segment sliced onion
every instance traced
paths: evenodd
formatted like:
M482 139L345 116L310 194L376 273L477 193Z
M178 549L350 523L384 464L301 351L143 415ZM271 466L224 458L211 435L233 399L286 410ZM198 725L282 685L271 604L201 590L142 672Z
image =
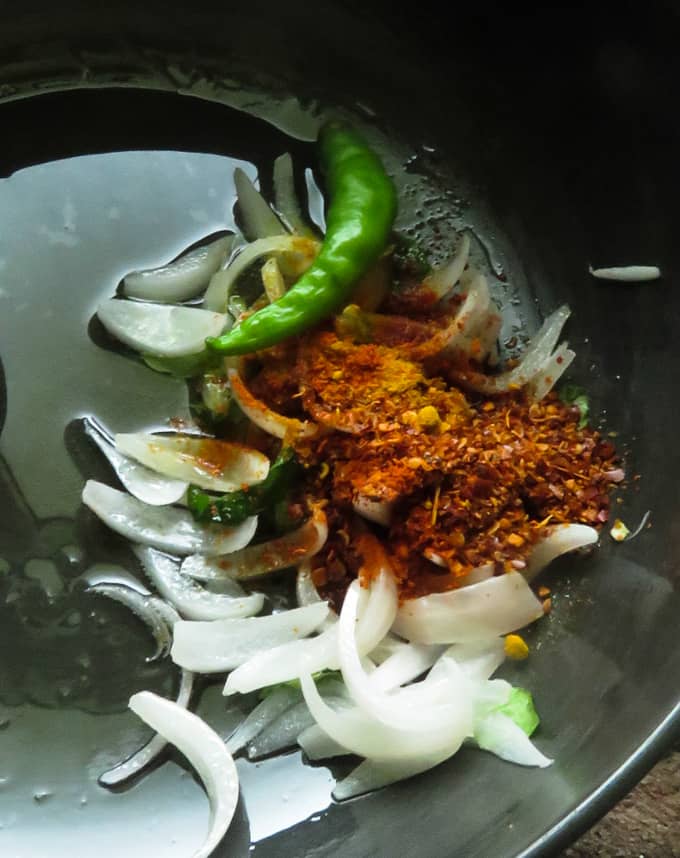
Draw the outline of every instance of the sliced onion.
M463 642L499 636L523 627L543 615L543 606L531 590L523 576L516 572L510 572L467 587L408 600L401 606L393 628L395 632L413 642L430 644Z
M372 760L364 760L343 779L337 782L332 793L334 799L340 801L384 787L396 782L410 778L430 769L441 763L451 755L447 750L438 754L426 755L414 760L390 762L379 762Z
M380 664L371 675L371 683L378 691L389 691L416 679L432 666L443 652L444 646L440 645L431 646L419 644L407 644Z
M249 240L264 238L285 234L285 228L277 216L246 174L241 168L235 168L234 173L234 182L243 223L244 233Z
M261 271L261 277L265 293L270 303L273 303L284 295L286 291L286 284L282 273L278 263L275 257L271 257L263 265Z
M109 299L98 306L97 315L108 332L122 342L138 352L158 357L175 357L198 354L204 350L206 337L219 337L228 321L223 314L193 307L164 305L127 300Z
M247 417L258 427L269 434L280 439L313 438L318 432L318 426L308 421L301 421L294 418L288 418L273 411L264 403L253 395L243 381L237 369L232 367L227 371L234 399Z
M352 752L348 750L334 741L315 723L301 732L297 738L297 742L310 760L314 761L327 758L351 754Z
M256 593L249 596L235 597L225 594L211 593L180 572L180 565L178 561L148 546L138 545L133 549L147 575L151 579L161 596L173 604L183 617L190 620L213 620L251 617L261 611L264 601L264 594Z
M96 418L89 416L83 419L84 431L99 448L109 462L119 480L129 492L144 503L156 506L172 504L183 498L188 487L188 483L184 481L165 477L120 453L116 450L113 436Z
M177 303L193 298L206 288L211 277L219 268L232 248L235 236L229 235L220 238L186 253L173 262L154 269L132 272L125 277L123 283L123 293L128 297L166 303Z
M204 299L205 309L220 312L225 312L234 286L240 275L259 258L276 254L285 254L300 273L312 263L321 245L316 240L299 236L280 235L267 238L261 238L245 246L226 268L219 271L212 277Z
M390 761L413 759L426 754L440 754L449 756L456 752L472 729L472 707L464 695L456 702L439 709L443 717L441 728L431 731L419 729L401 729L387 725L356 709L335 711L323 701L310 675L305 674L300 677L303 694L310 711L321 728L336 742L354 753L371 759Z
M195 554L183 559L180 568L180 573L194 579L206 582L207 587L220 587L214 592L218 592L235 597L243 597L247 595L242 586L233 579L225 577L218 558Z
M257 517L250 517L241 524L232 528L216 527L203 527L195 523L189 511L172 507L153 507L97 481L88 480L83 490L82 501L110 528L131 541L150 546L169 553L183 555L197 553L219 555L238 550L249 543L257 528Z
M311 567L309 561L303 561L298 568L296 579L296 595L298 606L304 606L321 601L323 601L313 581ZM320 628L324 630L337 622L338 617L334 610L329 609L329 614Z
M158 648L156 654L149 660L168 653L172 640L172 627L180 618L176 611L168 604L155 596L145 595L134 589L119 584L100 581L88 587L88 591L107 596L125 605L146 622L155 638ZM163 737L155 735L147 744L126 760L101 774L97 781L103 786L112 787L120 784L139 773L158 757L164 749L167 743ZM193 688L194 676L190 671L182 670L180 684L176 701L177 705L187 709Z
M557 557L565 553L597 543L599 536L595 528L581 524L565 524L555 526L548 531L543 539L535 545L527 561L527 565L523 572L524 577L530 581Z
M208 833L202 846L192 854L192 858L209 858L226 833L235 812L238 801L239 786L237 770L232 757L221 738L203 720L174 703L146 690L133 695L128 702L131 710L185 755L203 782L210 802L210 820Z
M494 376L452 369L451 374L453 378L465 387L489 395L500 394L529 383L544 367L556 345L563 327L570 314L569 308L564 304L548 317L524 354L517 366L511 370Z
M463 274L468 261L470 249L470 240L467 233L463 232L460 236L455 254L448 262L432 271L425 279L424 284L440 299L444 297L452 290Z
M390 526L392 519L395 503L393 502L381 500L374 500L359 493L353 500L353 508L356 513L366 519L386 527Z
M458 586L463 587L479 583L493 577L495 569L495 563L487 563L472 570L466 575L461 577L458 581ZM445 562L443 565L446 566ZM427 559L432 559L431 557Z
M260 653L242 664L228 676L223 694L246 693L261 688L296 679L303 672L315 673L324 669L335 669L339 668L337 622L313 639L293 641ZM362 657L373 650L386 635L389 630L393 615L384 591L395 586L391 571L382 551L380 557L384 565L375 565L371 568L377 572L377 578L372 581L370 595L359 622L357 632L357 646Z
M531 399L539 402L554 386L571 364L575 357L575 352L569 349L567 343L562 343L546 361L539 371L534 377L528 386L528 392Z
M337 624L315 637L304 640L295 640L262 651L245 661L229 674L223 692L226 695L237 693L245 694L258 689L297 679L301 671L306 670L313 673L326 669L337 669L339 665L337 654Z
M119 452L166 476L192 483L209 490L220 493L231 492L265 479L269 470L269 460L264 454L241 444L207 438L177 434L170 436L165 436L143 433L130 433L115 435L116 448Z
M463 287L468 291L465 299L454 319L453 328L453 333L447 344L447 349L460 348L467 351L472 340L483 327L489 313L490 297L487 280L483 274L475 270L470 270L463 279Z
M237 667L255 654L269 650L284 642L304 638L320 626L328 612L328 605L325 602L266 616L241 619L218 620L210 622L181 621L175 625L173 646L171 654L174 662L188 669L204 673L225 672Z
M479 747L492 753L507 761L526 766L535 766L543 768L551 765L552 761L540 752L531 741L524 731L508 716L500 712L492 712L478 720L475 725L474 738Z
M328 533L326 516L321 507L315 506L312 511L312 516L297 529L267 542L249 546L224 557L219 564L225 576L243 580L264 575L282 569L291 567L316 554L325 544Z
M464 643L453 644L445 651L445 656L454 659L461 669L471 680L481 682L488 680L505 660L504 640L500 637L494 637L487 640L471 641Z
M626 282L638 282L658 279L661 275L660 269L655 266L648 266L632 265L630 266L625 266L594 269L589 265L589 273L596 278Z
M300 690L287 686L281 686L270 693L253 709L242 723L230 737L227 742L227 747L232 754L238 752L254 739L271 723L280 715L300 700Z
M157 648L155 653L146 660L152 661L169 653L172 642L172 629L175 619L168 623L165 612L159 608L159 604L163 604L159 598L119 583L99 580L88 587L86 592L90 592L105 596L124 605L128 608L146 624L153 635Z
M273 169L273 177L275 204L276 209L291 230L299 235L307 236L312 234L310 229L303 219L295 188L292 156L288 153L284 153L275 159Z

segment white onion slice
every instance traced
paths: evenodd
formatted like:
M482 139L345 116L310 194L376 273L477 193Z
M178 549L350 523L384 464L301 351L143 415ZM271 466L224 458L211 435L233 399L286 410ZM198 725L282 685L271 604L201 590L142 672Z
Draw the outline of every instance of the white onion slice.
M244 694L262 688L296 679L302 670L308 670L312 673L325 669L337 669L339 665L337 654L337 623L314 638L292 641L262 651L245 661L229 674L223 691L225 695L240 693Z
M315 673L324 669L335 669L339 668L337 626L337 622L315 637L307 640L293 641L260 653L247 661L230 673L224 688L224 694L243 693L295 679L303 672ZM371 593L359 622L357 632L357 646L362 657L373 650L388 633L393 614L389 607L386 611L385 590L395 586L389 566L385 565L379 569L378 577L371 584Z
M466 575L457 580L459 587L463 587L478 583L493 577L495 569L495 563L487 563L472 570ZM446 566L445 562L443 565ZM431 557L427 559L432 559Z
M296 595L298 606L304 606L321 601L323 601L313 581L310 562L308 560L302 562L298 568L296 578ZM333 609L329 609L329 613L320 630L324 630L337 622L338 617Z
M630 265L632 266L624 266L594 269L589 265L589 273L594 277L601 279L614 280L624 282L635 282L648 281L658 279L661 275L660 269L656 266L652 266Z
M440 299L444 297L452 290L463 274L468 261L470 249L470 240L467 233L463 232L460 236L457 248L453 257L442 266L437 267L425 278L424 283Z
M286 417L275 412L264 403L253 395L243 381L237 369L232 367L227 370L233 396L238 405L247 417L258 427L269 434L280 439L307 438L314 437L318 432L318 426L311 422Z
M291 567L316 554L325 544L328 533L326 516L321 507L315 506L312 511L312 516L297 529L267 542L251 545L222 558L219 565L225 576L242 580L264 575L282 569Z
M229 738L227 742L227 748L232 754L239 751L255 738L271 723L280 715L300 700L300 694L299 690L286 686L281 686L270 693L257 705Z
M129 586L115 582L108 582L101 579L87 587L86 592L90 592L105 596L124 605L144 622L152 633L157 647L156 652L146 660L153 661L169 653L172 641L172 626L179 617L173 618L169 624L166 619L165 612L158 607L162 604L161 599L150 594L143 593Z
M296 269L302 273L313 261L318 252L320 245L318 241L300 236L281 235L259 239L246 245L227 267L219 271L212 277L204 298L204 308L222 313L226 310L232 290L239 276L259 258L276 254L285 254Z
M312 235L311 231L302 216L295 188L292 156L288 153L284 153L275 159L273 169L273 177L275 208L292 231L300 235Z
M219 313L192 307L165 305L127 300L109 299L98 306L97 315L103 325L110 334L136 351L158 357L175 357L197 354L204 350L206 337L219 337L227 323L227 317Z
M488 680L505 660L504 640L500 637L495 637L487 640L471 641L451 645L444 654L446 657L453 658L465 674L473 681L480 682Z
M267 616L239 619L218 620L209 622L181 621L174 626L174 639L171 654L174 662L188 669L204 673L225 672L237 667L256 654L276 647L282 643L306 637L318 628L328 613L328 604L324 602Z
M166 476L185 481L218 493L232 492L265 479L269 470L269 460L264 454L241 444L207 438L177 434L166 436L143 433L128 433L115 435L116 448L119 452Z
M524 576L529 582L557 557L565 553L597 543L599 536L596 529L587 525L579 524L563 524L551 528L546 534L533 548L528 558L526 567L523 571Z
M482 327L488 315L490 300L488 284L485 276L475 269L467 272L463 279L462 288L467 289L467 294L457 314L451 327L453 332L447 344L447 349L460 348L467 351L471 341Z
M526 766L535 766L543 768L551 765L552 761L544 755L537 749L523 730L508 716L500 712L492 712L475 722L474 738L479 747L492 753L507 761Z
M171 603L185 619L207 621L250 617L260 612L264 602L264 594L254 593L249 596L235 597L225 594L210 593L181 572L179 562L149 546L137 545L133 549L143 568L162 597Z
M395 504L394 502L386 501L374 500L359 493L354 499L352 505L355 512L359 515L368 520L386 527L390 527Z
M244 228L243 232L249 240L264 238L285 234L285 228L264 198L243 170L237 167L234 171L234 182Z
M263 265L261 271L261 277L264 291L270 303L273 303L284 295L286 291L286 284L282 273L278 263L275 257L271 257Z
M371 683L378 691L390 691L416 679L432 666L443 652L445 646L439 645L407 644L380 664L371 675Z
M430 644L463 642L499 636L523 627L543 615L543 606L531 590L523 576L516 572L511 572L459 589L408 600L400 608L392 630L413 642Z
M424 755L418 759L392 762L379 762L372 760L364 760L343 779L337 782L332 793L334 799L340 801L369 792L417 775L434 767L452 755L445 751L439 754L429 755Z
M314 761L337 756L341 756L353 753L334 741L315 723L301 732L297 739L299 745L310 760Z
M203 844L190 858L209 858L226 833L237 807L239 790L238 773L232 757L221 738L203 720L174 703L148 691L133 694L129 702L130 709L187 757L204 784L210 803L210 815L209 830Z
M575 359L575 352L569 349L567 343L562 343L546 361L528 385L528 393L533 401L540 401L554 386Z
M153 507L97 481L88 480L82 494L82 501L110 528L131 541L150 546L169 553L183 555L197 553L219 555L238 550L249 543L257 528L257 517L248 518L241 524L233 528L215 527L204 527L196 524L188 511L171 507Z
M389 761L414 759L425 754L441 754L449 756L456 752L464 740L472 732L472 707L466 695L461 695L456 703L438 707L443 722L436 730L402 729L387 725L356 709L335 711L322 699L310 674L304 674L300 677L303 694L311 713L321 728L336 742L356 754L371 759Z
M177 502L184 497L188 486L186 481L165 477L116 451L114 438L96 418L89 416L83 419L85 433L94 441L109 462L119 480L129 492L144 503L156 506L169 505Z
M229 235L220 238L186 253L173 262L158 268L132 272L125 277L123 283L123 293L128 297L166 303L177 303L193 298L206 288L211 277L219 268L232 248L235 236Z
M183 559L180 568L180 573L196 580L205 582L208 587L218 588L213 591L236 597L246 597L246 592L236 580L225 577L221 566L219 557L209 557L195 553Z
M563 305L546 318L542 326L521 358L520 362L512 370L496 375L485 375L481 373L471 373L452 370L452 376L463 385L471 389L490 395L502 393L514 388L523 386L531 381L544 367L557 343L561 332L570 314L569 306Z

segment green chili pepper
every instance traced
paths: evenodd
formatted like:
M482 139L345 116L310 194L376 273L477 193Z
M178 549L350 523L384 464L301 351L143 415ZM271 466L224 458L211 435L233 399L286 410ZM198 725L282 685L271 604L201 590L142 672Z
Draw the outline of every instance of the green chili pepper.
M249 517L263 512L282 497L299 472L299 465L292 449L284 447L271 467L265 480L247 490L241 490L226 494L217 498L209 495L196 486L190 486L187 495L187 506L196 521L235 525Z
M271 346L288 337L298 334L331 315L348 299L356 282L379 257L388 242L397 204L395 188L378 157L354 130L339 122L330 122L322 127L318 139L321 166L325 174L329 197L326 234L319 253L313 264L289 291L277 301L258 311L222 336L205 340L208 347L224 354L244 354Z

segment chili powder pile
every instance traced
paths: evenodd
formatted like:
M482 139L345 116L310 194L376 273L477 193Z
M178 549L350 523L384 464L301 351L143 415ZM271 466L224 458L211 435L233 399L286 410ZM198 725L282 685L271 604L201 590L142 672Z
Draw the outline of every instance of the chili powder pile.
M362 564L354 547L357 535L368 525L381 537L394 566L402 599L456 588L471 571L491 563L496 574L524 568L533 545L555 524L580 522L599 528L608 520L610 488L624 477L613 444L590 427L579 428L580 412L551 392L539 402L530 402L521 388L495 397L464 393L445 378L446 363L436 366L400 345L361 342L328 329L316 330L257 356L257 372L248 382L253 393L279 412L317 422L323 428L315 439L291 441L306 472L305 487L311 499L323 501L329 521L329 540L313 561L313 578L323 595L337 605Z

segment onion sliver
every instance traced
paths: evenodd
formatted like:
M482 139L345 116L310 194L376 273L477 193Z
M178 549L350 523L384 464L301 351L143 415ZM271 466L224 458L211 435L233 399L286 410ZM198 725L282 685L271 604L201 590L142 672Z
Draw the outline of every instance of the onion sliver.
M129 347L139 352L157 357L177 357L196 354L204 350L206 337L218 337L223 331L227 322L227 317L219 313L192 307L163 305L128 300L110 299L98 306L97 315L108 332Z
M339 665L337 651L337 623L314 638L291 641L269 649L265 649L247 660L229 674L223 692L226 695L237 693L247 693L262 688L297 679L301 671L306 670L313 673L326 669L337 669Z
M296 679L303 672L315 673L324 669L335 669L339 668L337 626L336 622L316 637L307 640L293 641L260 653L247 661L230 673L224 688L224 694L245 693L261 688ZM371 589L365 609L362 613L357 627L357 647L362 657L373 650L386 636L393 621L393 611L384 606L389 602L384 597L384 591L395 587L389 566L373 567L378 575L371 583ZM383 551L379 557L386 559Z
M221 493L232 492L265 479L269 470L269 460L265 455L256 450L237 443L179 434L166 436L143 433L128 433L115 435L115 444L119 452L166 476L192 483L208 490Z
M512 370L496 375L486 375L482 373L452 370L452 377L466 387L489 395L500 394L529 383L543 367L556 346L561 332L570 314L569 306L563 305L546 318L542 326L521 358L519 363Z
M284 226L246 174L241 168L235 168L234 173L234 182L243 223L244 233L249 240L264 238L285 234L286 230Z
M380 664L371 675L371 683L379 691L389 691L414 680L421 675L432 666L443 652L443 645L407 644Z
M299 745L310 760L314 761L331 757L351 754L352 752L335 742L315 723L301 732L297 740Z
M314 506L312 516L297 529L267 542L251 545L222 558L219 565L225 576L241 580L252 578L296 565L306 559L315 555L325 544L328 533L326 517L320 506Z
M296 596L298 605L302 607L311 604L321 601L323 601L313 581L310 562L308 560L302 562L297 570L296 581ZM338 618L334 610L329 609L329 613L321 627L322 631L336 623Z
M388 694L376 687L364 670L358 653L355 631L358 619L359 593L359 582L354 580L347 591L340 616L338 640L340 664L344 680L350 695L361 711L390 727L406 731L427 731L430 735L441 733L446 737L451 718L456 719L455 705L444 705L432 708L422 707L418 694L410 694L408 702L398 693ZM457 677L455 667L451 674L453 689L449 696L451 701L461 698L466 690L466 682L462 673ZM395 587L393 594L394 609L396 613L397 596Z
M377 762L373 760L364 760L343 779L337 782L332 793L334 799L340 801L372 791L414 776L430 769L442 762L451 755L446 751L442 753L431 755L423 755L420 759L394 762Z
M281 235L259 239L246 245L227 267L219 271L212 277L204 298L205 309L220 312L225 312L233 288L239 276L257 259L275 254L285 254L291 257L293 262L301 272L311 264L319 250L320 245L318 241L298 236Z
M286 417L275 412L264 403L253 395L243 381L237 369L232 367L227 370L233 397L242 411L256 426L272 436L282 439L307 438L315 437L319 430L317 425L311 422Z
M270 693L252 710L227 741L227 747L231 753L235 753L243 748L256 737L271 723L280 715L300 700L300 691L288 686L281 686Z
M82 494L82 501L110 528L131 541L151 546L160 550L181 555L199 553L218 555L238 550L248 544L254 535L257 525L257 517L250 517L241 524L231 528L213 526L203 527L195 523L190 513L183 509L150 506L126 494L97 481L88 480Z
M249 617L259 613L264 603L264 594L256 593L249 596L235 597L225 594L211 593L180 572L180 562L148 546L138 545L133 549L146 573L162 597L173 605L185 619L205 621Z
M146 504L161 506L175 503L184 497L189 485L186 481L165 477L120 453L116 448L113 437L96 418L89 416L83 419L85 432L99 448L109 462L121 483L131 494Z
M128 297L166 303L177 303L193 298L206 288L212 275L219 269L234 244L234 235L228 235L220 238L186 253L173 262L154 269L132 272L125 277L123 283L123 293Z
M157 648L155 653L146 660L152 661L169 653L172 641L172 633L171 629L178 615L169 624L164 612L159 609L160 599L155 596L145 594L131 587L115 582L98 581L89 586L86 592L90 592L105 596L124 605L129 609L145 623L153 635Z
M444 655L455 660L461 669L472 681L483 681L489 679L505 659L504 640L500 637L495 637L488 640L478 641L469 641L465 643L454 644L447 649Z
M462 696L457 703L440 707L441 713L446 715L444 728L431 731L416 729L399 729L385 724L355 709L336 712L323 701L310 674L305 674L300 677L303 694L311 713L321 728L336 742L354 753L370 759L391 761L412 759L426 754L441 754L449 756L456 752L466 737L472 733L472 708L470 702Z
M455 254L448 262L432 271L424 280L424 284L440 299L447 295L461 278L467 264L470 250L470 240L467 233L463 232L460 237Z
M213 591L229 595L243 597L247 593L240 584L233 579L225 577L220 564L220 559L215 557L208 557L198 554L194 554L183 559L180 568L180 573L194 579L206 582L207 586L215 586L219 588Z
M567 343L562 343L546 361L528 385L528 393L533 401L540 401L554 386L575 359L575 352L567 347Z
M661 275L660 269L655 266L633 265L629 266L623 266L594 269L589 265L589 272L593 277L601 279L614 280L624 282L638 282L658 279Z
M284 153L275 159L273 169L273 178L275 207L291 230L299 235L308 236L312 234L311 230L303 219L295 189L292 156L288 153Z
M459 589L408 600L400 608L393 629L398 634L413 642L430 644L463 642L499 636L523 627L543 615L543 606L531 590L523 576L516 572L511 572Z
M235 668L257 653L271 649L284 642L304 638L318 628L328 614L328 604L324 602L306 607L294 609L267 616L238 619L218 620L210 622L181 621L174 626L174 639L171 654L174 662L188 669L206 673L225 672Z
M565 524L552 527L544 538L535 545L527 561L527 565L523 572L525 578L530 581L557 557L565 553L597 543L599 537L596 528L581 524Z
M237 807L239 790L238 773L232 757L222 740L203 720L174 703L146 690L133 695L129 702L130 709L187 757L203 782L210 802L210 820L208 833L202 846L194 852L191 858L209 858L226 833Z
M526 766L547 767L553 762L537 749L523 730L508 716L500 712L492 712L477 721L474 732L474 738L479 747L492 753L507 761Z

